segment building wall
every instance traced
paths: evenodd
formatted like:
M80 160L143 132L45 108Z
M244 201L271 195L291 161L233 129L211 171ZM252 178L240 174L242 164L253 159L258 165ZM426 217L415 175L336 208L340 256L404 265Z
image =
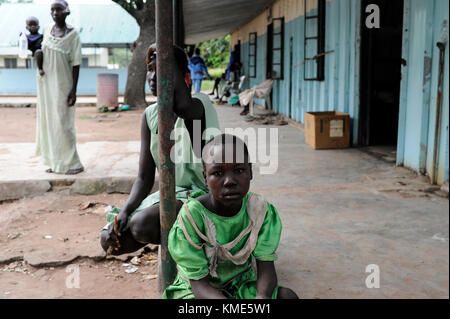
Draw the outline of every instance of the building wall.
M0 69L0 94L7 95L36 95L37 91L36 84L36 69ZM80 95L95 95L97 88L97 74L102 73L112 73L119 74L119 93L124 95L127 77L127 69L118 69L112 70L97 68L82 68L80 71L80 77L79 77L77 93ZM146 87L147 94L149 92L147 85ZM19 82L22 85L18 85Z
M436 146L437 151L438 169L436 173L438 183L448 182L449 152L449 136L448 132L449 118L449 49L447 43L444 61L442 108L439 133L436 135L436 117L439 70L439 51L437 47L437 42L448 41L449 5L448 0L434 0L430 1L412 0L405 0L404 23L403 58L408 63L402 69L400 116L397 159L398 164L418 170L423 174L432 174L434 165L434 151Z
M299 122L304 122L304 113L310 111L330 111L334 110L349 113L352 121L352 144L358 144L359 116L359 103L361 5L360 1L326 0L326 12L325 51L334 51L325 56L325 81L303 81L304 41L304 0L278 0L272 7L272 18L285 17L284 66L284 79L274 81L273 98L273 109L282 114L287 115ZM434 148L437 144L439 166L437 174L438 184L448 181L449 151L448 122L449 117L448 80L448 46L446 50L445 59L442 112L440 121L441 127L439 137L435 140L435 130L439 53L435 43L448 36L449 4L448 0L405 0L403 40L403 57L408 63L402 70L401 95L398 140L397 163L427 175L432 174ZM241 41L241 58L244 74L248 75L249 32L258 32L257 61L257 78L247 79L246 88L261 83L266 79L266 62L267 26L270 22L267 9L249 23L231 34L231 47ZM289 42L292 36L293 43L293 64L289 60ZM292 69L292 96L289 96L289 73ZM443 28L446 23L447 29Z
M17 60L17 67L20 68L26 68L26 60L24 59L20 59L16 54L15 56L11 55L12 56L0 56L0 68L4 68L5 66L5 59L8 58L13 58Z
M107 49L103 49L101 52L99 49L98 54L91 53L93 54L84 54L83 53L82 58L88 58L88 63L89 67L98 68L105 68L108 66L109 58ZM7 58L11 58L16 59L17 63L17 68L26 68L26 60L20 58L19 59L17 55L1 55L0 58L0 68L4 68L5 66L5 59ZM32 59L31 55L27 58Z
M353 142L357 144L358 131L359 67L359 31L360 9L359 1L337 0L326 0L326 12L325 51L334 51L325 56L325 81L304 81L304 31L304 0L279 0L272 6L272 18L285 17L284 66L284 79L274 81L273 98L273 109L278 112L287 115L291 114L291 118L299 122L304 122L304 113L311 111L330 111L335 110L349 113L352 121ZM251 22L235 31L231 36L231 46L241 40L241 60L243 64L244 74L248 74L248 33L253 32L258 32L257 63L257 78L247 80L247 88L262 82L266 79L266 63L267 25L271 22L267 18L269 8ZM293 43L293 62L290 66L289 43L292 36ZM292 68L292 96L289 96L289 73Z
M89 53L87 54L83 54L83 58L88 58L88 64L90 68L100 68L104 67L105 69L108 65L109 61L108 49L106 48L89 48Z

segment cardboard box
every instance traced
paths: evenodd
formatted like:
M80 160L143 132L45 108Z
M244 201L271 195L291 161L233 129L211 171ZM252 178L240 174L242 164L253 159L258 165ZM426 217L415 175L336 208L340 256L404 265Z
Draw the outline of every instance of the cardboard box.
M305 133L306 143L315 149L341 149L350 147L350 116L346 113L334 111L332 112L305 112Z

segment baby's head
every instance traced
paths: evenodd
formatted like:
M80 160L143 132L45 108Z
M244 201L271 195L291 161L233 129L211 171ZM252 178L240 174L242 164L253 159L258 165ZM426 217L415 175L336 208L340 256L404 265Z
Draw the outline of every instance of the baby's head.
M32 16L31 16L26 19L26 28L30 33L31 34L37 34L40 27L39 25L39 21L36 17Z
M203 167L203 173L206 185L207 185L212 196L225 207L233 207L240 206L244 197L248 193L252 176L252 168L247 147L244 141L235 136L227 134L221 134L210 140L205 146L202 153Z

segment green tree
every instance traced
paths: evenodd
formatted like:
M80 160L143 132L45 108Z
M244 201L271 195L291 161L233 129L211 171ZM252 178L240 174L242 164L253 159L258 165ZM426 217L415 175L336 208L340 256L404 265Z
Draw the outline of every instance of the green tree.
M147 70L145 62L148 47L155 41L155 0L112 0L126 10L129 14L135 18L140 28L140 32L138 37L134 44L133 53L128 69L128 74L124 98L124 102L134 108L143 108L147 107L147 103L145 99L145 92L146 74Z
M230 36L228 34L226 37L218 38L203 42L197 45L201 51L201 55L208 67L213 68L221 68L226 67L229 61L229 56L230 52L229 45Z

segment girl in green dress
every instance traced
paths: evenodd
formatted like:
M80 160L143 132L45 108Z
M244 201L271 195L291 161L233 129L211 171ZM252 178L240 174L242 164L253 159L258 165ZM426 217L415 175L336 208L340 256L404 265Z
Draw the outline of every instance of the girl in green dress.
M231 135L221 134L207 143L203 151L203 174L210 193L199 191L192 194L179 213L178 218L169 234L169 252L177 264L178 274L173 284L166 289L162 297L172 299L177 298L207 298L220 299L229 298L236 299L299 298L291 289L278 286L274 263L277 258L276 251L280 238L282 226L276 208L259 195L249 192L252 170L247 148L243 141ZM256 260L257 276L252 266L254 260ZM233 153L232 159L227 158Z

